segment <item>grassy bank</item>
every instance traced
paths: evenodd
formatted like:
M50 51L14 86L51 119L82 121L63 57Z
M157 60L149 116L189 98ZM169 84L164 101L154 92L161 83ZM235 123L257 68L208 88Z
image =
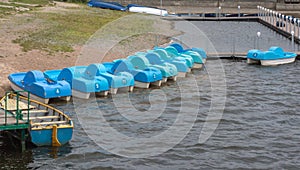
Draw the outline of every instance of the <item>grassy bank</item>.
M54 1L52 0L11 0L11 2L23 3L28 4L35 4L42 5L46 5Z
M117 12L100 10L81 8L82 9L77 9L59 12L38 12L40 11L31 12L32 16L31 20L41 20L43 26L41 29L25 34L21 37L13 41L16 43L19 43L23 48L24 51L28 51L33 49L37 49L52 52L62 51L63 52L69 52L73 50L72 46L77 44L81 45L85 41L98 29L107 23L120 17L125 13Z
M29 51L35 49L41 50L49 52L72 52L74 45L82 45L99 29L108 23L113 21L124 16L129 15L129 13L110 10L106 10L97 8L91 8L84 5L80 5L76 8L69 8L63 10L49 11L31 11L29 14L31 15L29 23L30 22L37 20L41 23L39 28L34 31L26 32L21 36L13 41L13 42L21 45L24 51ZM128 31L135 31L134 29L141 29L143 32L148 31L152 31L153 20L144 20L140 19L135 21L134 26L132 29L128 29ZM114 29L121 29L125 28L130 27L132 23L128 23ZM114 34L114 30L111 30L110 34ZM122 32L122 34L127 34L130 32Z

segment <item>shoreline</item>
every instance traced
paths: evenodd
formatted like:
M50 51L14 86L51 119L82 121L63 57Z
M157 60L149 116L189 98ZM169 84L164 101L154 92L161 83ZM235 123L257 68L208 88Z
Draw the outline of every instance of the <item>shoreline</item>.
M39 70L43 71L53 69L60 69L67 67L74 66L83 46L85 45L73 45L74 51L72 52L59 52L51 53L40 50L32 50L25 52L20 45L12 42L12 41L21 36L23 36L24 32L33 31L39 28L40 20L30 21L30 14L27 12L9 16L0 20L0 26L2 26L0 33L1 37L0 46L0 95L4 95L6 91L11 90L7 76L12 73L17 72L26 72L30 70ZM152 47L159 42L159 46L168 42L162 33L163 36L143 35L141 37L137 37L135 41L130 41L128 45L122 46L110 51L105 57L105 61L110 61L114 59L113 57L121 58L138 51ZM198 13L213 13L217 12L217 8L207 7L189 7L167 6L166 7L169 11L179 13L179 12ZM45 6L42 10L49 12L49 11L58 13L76 9L76 4L59 2L55 7L51 6ZM169 37L179 34L174 29L174 23L169 21L162 24L156 23L156 26L162 26L164 31L168 33ZM257 9L246 9L242 8L239 10L236 8L222 8L221 13L248 13L250 14L257 13ZM283 11L284 14L295 14L295 17L300 16L300 11ZM20 22L20 20L27 20L30 22Z

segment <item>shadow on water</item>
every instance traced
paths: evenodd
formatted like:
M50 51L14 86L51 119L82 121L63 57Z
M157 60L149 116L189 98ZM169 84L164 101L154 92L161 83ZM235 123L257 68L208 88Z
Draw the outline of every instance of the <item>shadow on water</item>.
M61 147L37 147L32 144L28 142L26 144L26 150L22 152L20 141L17 140L10 136L4 132L1 132L0 139L0 167L4 169L26 169L31 167L31 164L37 161L41 161L47 159L56 159L70 153L71 151L71 146L68 144ZM40 165L36 164L35 163L33 167L37 168Z
M33 156L31 151L29 150L27 150L23 152L21 152L21 147L16 140L9 138L8 135L2 132L1 134L0 132L0 167L4 169L26 169L27 165L32 162L33 162Z

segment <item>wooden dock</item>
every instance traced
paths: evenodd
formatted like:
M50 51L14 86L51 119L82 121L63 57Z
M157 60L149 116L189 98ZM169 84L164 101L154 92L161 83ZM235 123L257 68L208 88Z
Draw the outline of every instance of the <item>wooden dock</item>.
M175 21L185 20L188 21L247 21L258 22L259 20L259 18L255 16L245 17L210 17L194 16L188 16L184 15L186 16L175 16L177 17L172 16L168 16L163 18L163 19Z
M207 58L208 60L221 59L230 59L235 60L237 59L242 60L246 60L247 52L235 52L237 53L229 52L222 52L218 53L207 53ZM297 59L300 59L300 52L296 52L297 55Z
M15 116L10 113L7 113L7 119L5 122L5 111L1 110L0 111L0 126L7 125L15 125L17 122L17 120ZM28 122L22 120L18 120L19 125L20 124L24 124ZM0 129L1 131L1 127Z
M6 107L5 104L4 99L0 104L0 130L6 130L21 129L25 129L29 127L29 122L26 120L22 120L18 115L17 111L20 110L25 110L32 109L33 107L25 103L19 101L17 107L17 101L14 99L8 99L6 105ZM7 111L5 113L5 107Z

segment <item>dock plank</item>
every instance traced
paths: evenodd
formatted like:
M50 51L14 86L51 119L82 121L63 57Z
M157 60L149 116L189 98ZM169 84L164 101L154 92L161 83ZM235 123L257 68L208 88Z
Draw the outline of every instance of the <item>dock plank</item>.
M6 125L11 125L16 124L16 118L12 115L8 113L7 116L7 120L6 124L7 123ZM0 125L5 125L5 112L4 110L0 110ZM20 119L18 123L21 124L28 123L25 121L21 120Z
M53 121L49 122L45 122L37 123L32 123L32 126L38 126L47 125L62 124L68 123L68 121Z
M17 110L17 100L13 99L8 99L7 102L7 109L8 111L12 111ZM20 110L24 110L28 109L28 104L24 102L19 101L19 108ZM5 109L5 100L3 100L1 104L1 108L4 109ZM29 109L34 109L35 107L36 106L29 105Z

